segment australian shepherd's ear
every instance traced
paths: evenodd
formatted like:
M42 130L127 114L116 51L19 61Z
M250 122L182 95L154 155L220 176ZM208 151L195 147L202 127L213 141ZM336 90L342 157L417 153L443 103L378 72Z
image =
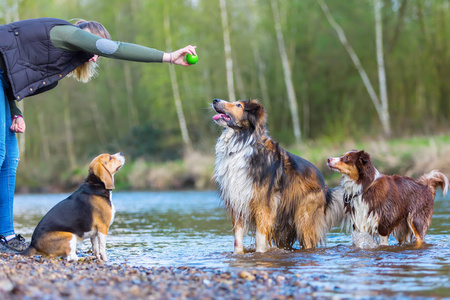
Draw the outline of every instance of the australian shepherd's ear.
M357 152L357 158L355 162L356 169L358 170L358 174L359 180L363 180L370 176L373 172L374 167L371 163L371 158L369 154L363 150Z
M370 155L366 152L363 150L362 150L358 152L358 157L357 166L360 167L364 167L370 160Z

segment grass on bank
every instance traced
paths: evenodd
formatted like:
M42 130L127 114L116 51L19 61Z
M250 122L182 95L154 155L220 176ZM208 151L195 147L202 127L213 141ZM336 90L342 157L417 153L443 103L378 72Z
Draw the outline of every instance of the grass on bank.
M367 151L371 156L375 166L381 173L405 175L415 178L434 169L438 169L446 175L450 175L450 135L441 135L437 136L421 136L388 140L348 141L338 144L327 140L307 141L298 146L285 147L285 149L310 161L322 171L328 186L338 186L341 175L328 169L326 162L327 158L339 156L348 151L354 149ZM198 190L215 189L216 186L212 178L214 170L214 159L213 149L207 153L195 152L186 154L183 159L162 163L157 163L141 159L134 160L127 157L127 162L120 172L115 175L116 190L172 190L191 189ZM27 162L27 172L18 171L17 188L18 192L61 192L72 191L78 187L86 177L89 161L72 171L67 171L60 174L53 174L52 167L47 164L39 163L34 164Z

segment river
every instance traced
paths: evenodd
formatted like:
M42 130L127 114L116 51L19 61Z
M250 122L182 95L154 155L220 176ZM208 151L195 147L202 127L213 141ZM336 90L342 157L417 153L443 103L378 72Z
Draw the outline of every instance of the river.
M114 192L113 199L117 212L108 236L107 249L110 264L126 263L130 265L151 266L194 266L198 268L229 270L267 269L282 273L284 276L307 275L316 286L334 286L326 296L334 296L338 298L355 297L374 294L378 295L409 298L450 297L450 197L444 198L439 192L436 198L432 223L425 240L426 244L417 249L410 245L398 246L394 240L390 240L390 245L369 250L353 248L350 235L335 229L329 233L327 245L314 250L297 250L289 251L273 249L263 254L251 252L241 255L233 255L233 236L231 222L219 200L217 192L211 191L201 192L193 191L181 192ZM29 240L35 227L44 214L58 202L69 195L63 194L28 194L16 196L14 211L16 231ZM82 255L90 249L90 241L86 241L78 247ZM243 244L251 250L254 239L246 237Z

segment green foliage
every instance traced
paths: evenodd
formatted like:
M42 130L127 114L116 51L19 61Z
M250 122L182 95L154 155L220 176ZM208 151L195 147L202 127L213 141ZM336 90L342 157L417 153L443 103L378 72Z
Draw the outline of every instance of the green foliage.
M132 128L129 134L128 134L118 143L123 147L123 152L135 159L142 158L152 161L160 161L175 160L181 158L183 146L181 139L174 130L164 130L156 126L151 122Z

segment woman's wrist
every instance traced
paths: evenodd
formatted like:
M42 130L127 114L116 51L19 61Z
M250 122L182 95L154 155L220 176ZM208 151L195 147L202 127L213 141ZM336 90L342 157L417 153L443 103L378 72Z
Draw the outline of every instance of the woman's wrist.
M163 61L161 62L164 62L172 64L173 62L173 57L172 52L168 53L164 53L163 56Z

